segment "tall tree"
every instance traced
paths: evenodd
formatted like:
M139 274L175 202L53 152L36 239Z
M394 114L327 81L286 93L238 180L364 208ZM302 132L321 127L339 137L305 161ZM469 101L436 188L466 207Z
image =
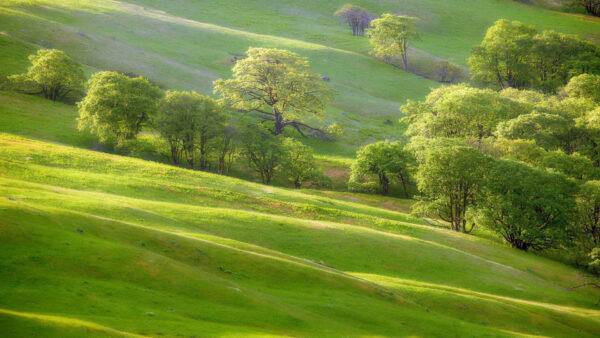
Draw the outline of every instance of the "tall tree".
M489 28L483 40L480 45L473 48L472 55L468 62L473 80L486 85L492 85L501 89L510 87L517 88L526 88L531 84L532 74L532 70L528 59L532 49L533 42L533 38L537 32L533 26L529 26L516 21L511 22L503 19L496 22L493 26Z
M215 100L209 97L201 95L195 92L188 92L168 91L159 104L159 113L155 121L155 126L171 146L171 157L173 162L177 164L179 155L183 153L189 168L193 168L195 162L194 153L199 152L200 169L205 170L207 166L207 154L212 140L222 132L225 124L225 116L221 108Z
M79 111L79 129L90 128L92 132L97 134L104 143L112 137L115 137L118 145L123 141L133 139L156 112L157 103L163 94L161 90L153 85L146 79L142 77L133 78L111 71L103 71L93 75L87 84L88 92L84 99L78 103Z
M476 216L475 221L482 225L487 227L501 235L512 247L526 251L531 248L537 250L558 247L569 239L570 232L568 227L570 223L575 204L573 196L575 189L574 184L563 176L536 169L522 163L505 160L497 160L489 174Z
M10 80L14 83L17 90L22 90L28 92L30 87L33 93L42 93L46 99L55 101L64 99L66 95L75 91L82 91L85 78L81 66L61 50L53 49L39 49L35 55L30 55L29 58L31 65L26 73L9 77Z
M288 180L294 183L295 188L299 189L303 183L307 180L317 177L317 169L315 160L313 156L313 152L312 148L298 141L288 137L284 139L282 144L283 150L283 156L281 162L282 171Z
M394 14L386 13L371 22L372 28L368 29L367 33L374 48L373 52L376 57L380 57L384 59L386 63L390 63L393 56L400 55L402 59L404 70L408 71L407 55L408 51L408 44L410 40L415 40L419 38L419 34L415 24L418 19L413 17L405 16L399 16Z
M415 206L417 213L437 217L449 223L452 230L468 233L473 230L473 225L468 229L467 211L476 204L476 198L485 179L490 165L490 159L475 149L469 147L452 146L448 147L437 147L426 151L424 161L419 165L416 177L419 190L423 195L423 200Z
M352 30L353 35L358 36L364 36L365 29L368 28L371 22L377 16L358 6L350 4L345 4L337 10L334 14L337 17L342 19L346 23L347 23Z
M304 136L303 130L307 130L311 133L326 138L326 134L322 131L306 124L303 120L307 115L319 117L333 97L333 91L328 88L320 76L310 71L308 61L297 54L286 50L259 48L250 48L247 53L247 58L238 61L233 68L233 78L228 80L218 79L215 83L215 93L219 95L234 108L247 112L251 112L265 121L273 122L272 134L279 135L286 126L292 126Z
M412 167L414 160L409 152L404 150L403 145L399 142L390 142L386 140L370 144L363 147L357 151L356 158L351 167L351 181L358 181L366 179L373 175L377 178L381 194L386 196L389 192L390 183L397 182L401 183L405 197L408 197L407 184L410 179L410 168Z

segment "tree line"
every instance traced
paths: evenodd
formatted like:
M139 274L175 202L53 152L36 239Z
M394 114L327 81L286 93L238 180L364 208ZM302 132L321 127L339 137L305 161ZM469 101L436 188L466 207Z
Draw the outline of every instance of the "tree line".
M339 125L322 128L314 127L305 121L307 117L321 117L322 113L335 94L325 83L319 75L311 72L308 61L293 52L278 49L250 48L247 52L247 57L236 62L231 79L215 81L214 98L191 91L164 91L144 77L112 71L95 72L86 83L81 66L60 50L40 50L30 57L31 65L26 73L10 76L9 80L15 90L33 94L42 94L50 100L63 100L68 93L80 92L77 104L79 112L78 125L80 130L87 130L96 135L102 143L113 146L118 151L126 152L135 146L139 134L144 130L157 133L167 146L169 159L172 164L228 175L236 158L246 159L247 168L255 172L266 185L277 176L299 188L309 180L319 183L324 181L313 157L313 149L286 135L284 131L290 127L304 137L309 135L330 140L340 133Z

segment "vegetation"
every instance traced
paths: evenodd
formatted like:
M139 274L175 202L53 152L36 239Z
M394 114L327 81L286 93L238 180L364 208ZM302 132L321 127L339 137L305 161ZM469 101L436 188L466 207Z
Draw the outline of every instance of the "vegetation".
M408 64L407 60L408 50L408 45L409 41L418 39L419 35L415 25L417 18L406 16L400 16L388 13L383 13L380 18L374 19L371 23L372 27L367 31L370 41L373 46L373 54L377 57L383 58L386 63L390 63L393 56L399 55L402 59L404 70L408 72Z
M252 48L247 51L247 58L238 61L233 68L233 79L216 81L214 93L221 95L222 99L236 109L253 113L264 121L270 121L273 125L271 130L274 135L280 135L286 126L291 126L304 136L302 129L308 129L311 134L324 135L322 131L303 122L306 115L312 115L319 116L333 97L333 93L324 83L320 76L309 71L308 61L297 54L285 50L258 48Z
M476 82L502 89L507 88L534 88L553 94L559 88L565 85L572 76L584 73L600 73L600 48L593 44L577 37L553 31L544 31L540 33L532 26L515 21L499 20L488 30L484 39L481 44L473 49L473 54L469 61L473 78Z
M83 88L84 78L83 71L80 65L60 50L54 49L39 49L35 55L30 55L29 58L31 65L24 74L10 76L9 80L13 83L13 87L17 90L33 94L37 94L41 93L45 98L53 101L64 100L68 94L81 92Z
M360 4L383 15L379 19L362 8L337 2L253 3L232 0L200 6L187 0L113 3L35 0L13 0L0 6L0 76L20 73L0 82L0 88L38 94L51 87L45 98L0 91L0 201L0 271L0 325L7 336L222 336L395 335L428 336L598 336L597 290L600 261L598 222L600 162L600 56L592 18L541 10L534 16L526 4L483 0L465 6L457 1L406 0L402 3L366 1ZM370 40L354 38L328 17L335 11L360 36L371 21ZM366 56L369 42L374 54L392 65L402 60L405 73ZM472 50L469 73L464 67L469 49L492 23L482 43ZM457 24L456 17L469 17L469 25ZM439 87L426 78L453 85ZM224 175L263 182L258 184ZM394 110L401 104L402 119ZM84 93L83 81L91 75Z
M407 186L410 182L410 173L414 161L410 153L403 149L403 145L399 142L390 142L386 140L367 145L357 151L356 158L351 167L351 172L350 185L365 182L368 184L374 175L377 179L378 189L383 196L389 193L390 184L397 182L401 184L404 196L409 197Z
M81 130L89 128L93 134L97 134L102 142L107 142L114 139L118 145L124 146L126 141L134 139L141 130L156 113L157 103L163 93L143 77L132 78L112 71L105 71L94 74L87 84L88 91L84 99L78 105L80 114L79 121L79 126Z
M345 4L337 10L334 14L337 17L341 19L348 24L351 29L354 36L365 36L365 31L370 25L372 20L376 18L374 14L369 12L361 7L349 4Z

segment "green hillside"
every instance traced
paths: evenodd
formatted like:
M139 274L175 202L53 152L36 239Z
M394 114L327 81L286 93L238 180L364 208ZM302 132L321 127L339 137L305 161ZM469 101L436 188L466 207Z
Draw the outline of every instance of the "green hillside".
M0 337L178 337L365 336L511 337L516 336L600 337L600 289L585 285L598 278L539 253L512 249L488 229L478 227L471 235L450 230L431 219L421 219L409 213L415 200L348 192L348 170L358 146L377 140L404 138L399 107L409 99L421 100L439 83L385 64L370 55L368 39L355 37L331 14L346 1L304 1L84 0L0 0ZM87 76L104 69L146 76L163 89L192 90L211 95L213 79L231 77L232 54L242 54L250 47L273 47L291 50L309 59L313 71L331 78L328 84L339 93L321 121L308 121L315 124L341 123L347 133L337 142L302 138L314 148L318 167L331 179L330 190L284 188L253 183L250 168L233 168L233 177L167 165L166 145L151 128L142 132L132 156L120 156L90 132L77 130L77 106L8 91L3 78L27 70L28 56L40 48L59 48L82 64ZM410 63L423 66L442 59L465 66L472 47L480 42L487 28L501 17L600 41L600 20L576 14L561 13L509 0L363 0L353 2L375 13L390 12L418 16L422 39L410 47Z
M109 335L128 333L146 335L236 335L259 334L292 335L322 334L431 335L518 335L591 336L600 334L600 312L597 308L598 291L568 288L586 281L576 270L537 256L511 250L488 240L415 224L416 220L404 214L315 194L268 187L206 173L194 172L140 160L109 155L2 134L0 138L1 241L0 317L10 336L24 336L48 326L48 335L61 336L86 332Z

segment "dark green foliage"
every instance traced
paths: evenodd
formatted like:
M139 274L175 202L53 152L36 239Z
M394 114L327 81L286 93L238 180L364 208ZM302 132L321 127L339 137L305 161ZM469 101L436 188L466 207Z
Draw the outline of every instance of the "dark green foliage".
M561 175L547 172L530 167L522 163L505 160L497 160L489 174L474 221L500 234L512 247L524 250L533 249L538 250L559 247L569 241L571 233L569 226L571 224L575 203L573 196L575 192L575 185Z

